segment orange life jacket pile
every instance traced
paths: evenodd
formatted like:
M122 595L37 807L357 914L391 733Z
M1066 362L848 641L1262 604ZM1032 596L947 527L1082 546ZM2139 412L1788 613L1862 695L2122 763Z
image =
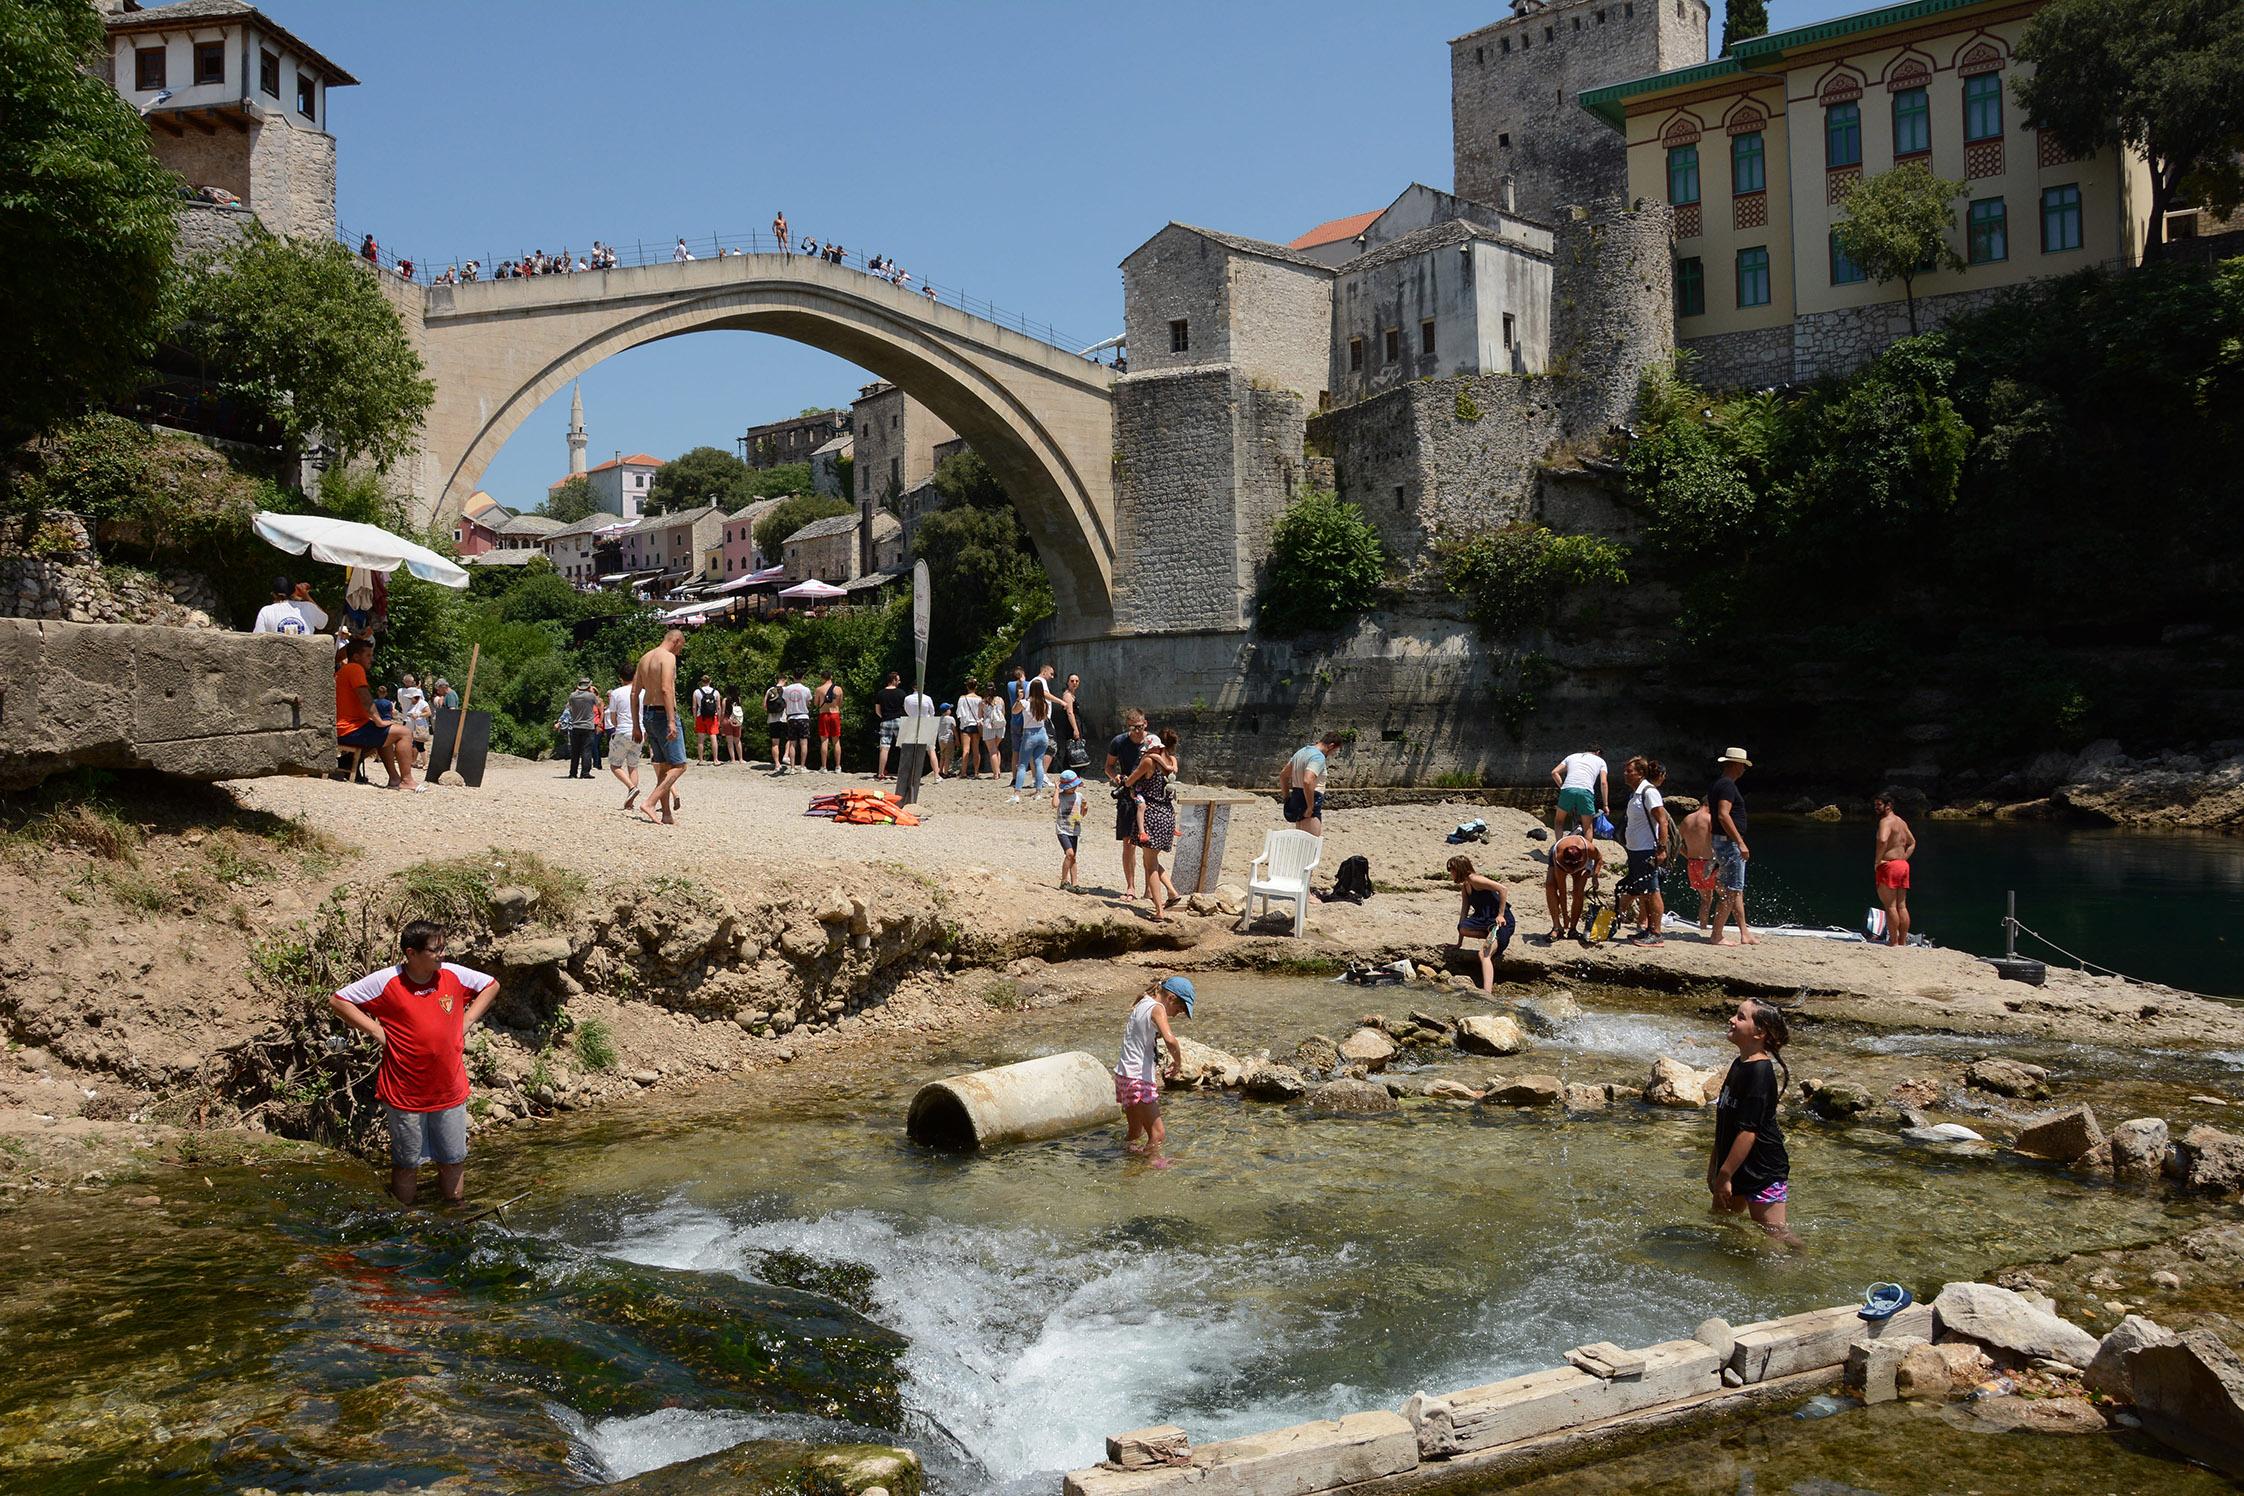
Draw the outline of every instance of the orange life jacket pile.
M918 826L919 818L916 810L903 804L896 794L881 791L852 789L830 794L815 795L811 799L806 815L827 817L844 824Z

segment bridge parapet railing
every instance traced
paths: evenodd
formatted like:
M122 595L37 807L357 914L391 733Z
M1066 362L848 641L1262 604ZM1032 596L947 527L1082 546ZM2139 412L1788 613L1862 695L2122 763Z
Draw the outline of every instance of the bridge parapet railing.
M844 248L835 254L826 243L805 234L784 245L766 231L675 238L670 244L600 240L610 256L599 268L632 268L687 263L752 254L819 257L885 281L927 300L964 312L1097 363L1091 340L1074 336L1051 324L1002 307L961 287L923 279L899 270L889 258ZM504 260L496 255L457 256L440 262L378 248L371 263L423 286L456 271L464 280L472 265L477 282L514 278L494 274ZM593 272L590 249L568 251L568 270L553 269L533 277ZM335 237L347 248L362 253L365 236L339 226ZM587 262L585 272L573 269L579 258Z

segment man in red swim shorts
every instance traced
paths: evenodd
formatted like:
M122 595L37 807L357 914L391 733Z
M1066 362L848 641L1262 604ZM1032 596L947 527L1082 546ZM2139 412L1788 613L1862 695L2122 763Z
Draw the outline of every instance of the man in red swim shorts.
M1898 947L1907 944L1910 922L1906 893L1911 885L1910 861L1917 847L1912 830L1896 810L1897 791L1889 788L1876 795L1873 806L1878 816L1875 834L1874 867L1874 888L1885 917L1885 944Z

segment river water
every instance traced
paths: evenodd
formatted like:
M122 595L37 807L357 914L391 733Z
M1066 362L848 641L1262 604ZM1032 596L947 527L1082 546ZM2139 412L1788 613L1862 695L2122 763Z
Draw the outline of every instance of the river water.
M1916 929L1946 946L1984 955L2002 954L2005 893L2015 890L2020 921L2091 962L2139 978L2206 994L2244 997L2244 839L2204 833L2082 828L2040 823L1920 820L1912 825L1919 841L1909 900ZM1748 914L1757 921L1860 927L1876 899L1871 884L1872 829L1867 820L1833 823L1754 813ZM2022 937L2019 952L2063 967L2076 964L2045 945ZM1695 915L1695 898L1686 893L1669 907Z
M0 1487L11 1492L361 1490L464 1476L475 1490L526 1491L614 1479L750 1437L901 1439L924 1451L942 1492L1053 1492L1058 1471L1097 1459L1107 1432L1175 1420L1200 1440L1373 1407L1554 1364L1576 1343L1672 1339L1713 1313L1738 1321L1845 1301L1879 1278L1922 1288L2017 1261L2172 1234L2198 1209L1977 1153L1922 1150L1863 1130L1795 1132L1795 1219L1811 1250L1785 1257L1704 1212L1705 1116L1634 1109L1582 1120L1424 1105L1387 1119L1325 1119L1212 1094L1172 1098L1172 1168L1125 1158L1118 1129L964 1158L930 1154L904 1141L900 1118L924 1078L1072 1047L1112 1048L1123 1012L1080 1004L1009 1016L1002 1027L907 1045L864 1079L755 1083L626 1117L572 1119L483 1149L472 1182L484 1200L528 1192L507 1221L456 1229L371 1208L372 1174L349 1167L194 1168L159 1182L166 1207L132 1220L67 1199L30 1205L0 1222L0 1340L13 1371L0 1403ZM1758 1470L1761 1490L1935 1491L1917 1452L1956 1441L1950 1472L1980 1461L1994 1491L2225 1490L2147 1447L2102 1438L2064 1444L1927 1427L1896 1446L1862 1434L1883 1410L1711 1441L1706 1466ZM1343 1029L1372 994L1326 982L1216 975L1204 979L1199 1038L1243 1051ZM1534 1058L1576 1081L1639 1076L1653 1053L1719 1059L1714 1021L1684 1009L1647 1014L1592 1010ZM2147 1085L2139 1059L2076 1049L2037 1056L2070 1078ZM2157 1066L2160 1085L2234 1088L2239 1072L2216 1057L2169 1056ZM1667 1470L1591 1490L1736 1491ZM1845 1040L1865 1058L1891 1042Z

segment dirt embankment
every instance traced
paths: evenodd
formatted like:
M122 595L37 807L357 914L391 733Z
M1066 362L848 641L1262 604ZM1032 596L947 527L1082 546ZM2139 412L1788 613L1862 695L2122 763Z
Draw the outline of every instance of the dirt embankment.
M975 783L930 786L921 828L844 827L802 815L809 795L855 778L779 778L735 765L689 772L681 824L664 829L620 812L617 786L567 780L556 766L500 760L483 789L405 796L318 780L264 780L214 790L119 786L92 800L62 792L7 807L0 893L10 913L0 936L0 1183L77 1180L188 1130L216 1126L329 1137L362 1124L368 1056L343 1043L323 1001L336 983L390 961L398 919L426 911L455 925L454 958L497 971L507 994L471 1052L482 1126L759 1067L897 1032L991 1018L1008 998L989 973L1021 963L1101 957L1193 967L1439 960L1455 922L1444 832L1473 814L1490 823L1490 843L1462 849L1519 896L1522 936L1541 931L1540 864L1526 813L1477 805L1401 804L1335 813L1326 832L1334 855L1368 855L1381 891L1367 905L1317 905L1301 939L1278 917L1243 932L1213 904L1159 924L1117 895L1119 863L1111 840L1085 838L1082 895L1059 892L1050 806ZM2232 1006L2161 989L2056 973L2042 990L2005 983L1964 954L1773 938L1754 949L1718 949L1682 938L1652 950L1515 943L1498 976L1507 986L1566 976L1616 985L1781 994L1833 1019L1974 1033L2244 1049L2244 1020ZM1222 878L1241 886L1277 810L1260 800L1235 811Z

